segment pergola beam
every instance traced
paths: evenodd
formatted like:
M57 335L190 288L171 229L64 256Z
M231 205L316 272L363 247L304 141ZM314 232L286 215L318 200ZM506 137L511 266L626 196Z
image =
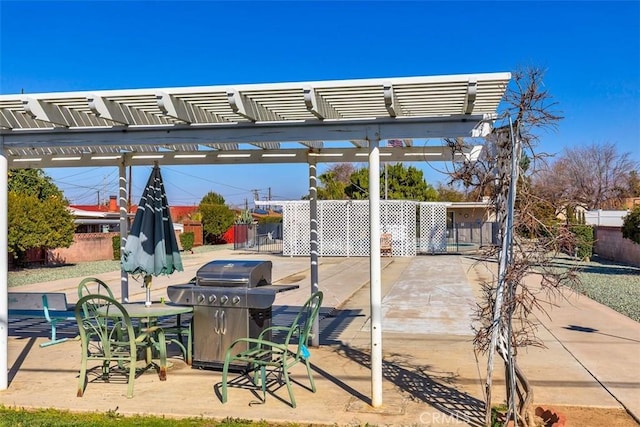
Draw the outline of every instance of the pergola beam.
M127 165L136 166L148 165L150 161L156 160L165 165L207 165L236 164L283 164L306 163L312 159L316 163L335 163L344 162L359 163L367 161L368 145L357 148L353 147L336 148L326 147L322 148L286 149L216 150L133 152L107 154L95 153L85 153L70 155L35 153L31 156L19 155L12 155L9 150L5 154L8 160L10 168L45 168L93 166L116 166L125 159ZM450 161L460 161L467 157L473 161L483 146L477 146L454 157L452 152L447 146L435 146L391 147L380 147L380 162Z
M169 94L162 92L156 92L156 99L160 109L165 115L188 124L192 122L189 116L187 103Z
M384 95L385 107L391 117L395 117L399 115L400 111L400 107L392 85L390 82L384 83Z
M467 92L465 97L464 108L464 114L470 114L473 112L477 95L477 80L470 78L468 83Z
M42 146L80 146L84 147L99 146L145 145L200 144L210 144L218 142L231 143L249 143L283 141L358 141L375 134L380 140L399 138L403 139L472 137L478 123L484 120L485 116L469 115L443 118L421 118L397 120L393 119L377 119L357 121L349 121L278 123L271 122L248 124L213 125L193 127L173 126L161 126L118 129L105 128L89 129L77 128L67 129L63 135L51 129L36 129L17 132L2 132L6 148L18 148Z
M61 112L60 108L50 103L37 99L29 97L22 98L25 112L36 120L46 122L65 127L69 127L70 124Z
M243 94L234 89L227 90L227 98L230 106L233 112L253 122L262 121L276 121L282 119L272 112Z
M339 119L341 116L334 108L329 105L324 98L320 95L311 87L305 87L303 90L305 103L307 110L320 120L329 119Z
M128 126L130 123L124 114L121 107L116 103L108 99L96 95L87 96L88 105L91 111L98 117L121 125Z

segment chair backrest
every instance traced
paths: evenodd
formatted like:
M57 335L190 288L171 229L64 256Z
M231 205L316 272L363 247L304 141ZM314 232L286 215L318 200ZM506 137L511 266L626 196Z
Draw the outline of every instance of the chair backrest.
M78 297L81 298L86 295L93 294L104 295L108 296L113 299L115 299L114 295L112 291L106 283L99 279L93 277L89 277L82 280L78 286Z
M132 351L135 351L135 331L130 318L125 308L118 302L109 296L96 294L89 294L81 298L75 306L75 316L83 346L86 352L92 349L99 353L109 352L112 346L121 346L128 343ZM93 311L84 309L86 307L95 307ZM96 341L91 346L88 341Z
M317 291L311 295L301 308L291 325L285 341L286 345L293 344L297 344L298 347L296 357L299 358L306 350L306 346L310 337L313 324L318 315L322 303L323 297L322 291ZM291 340L297 338L297 342L291 342Z
M99 279L92 277L88 277L81 281L78 286L78 298L81 299L85 296L90 295L101 295L109 297L111 299L115 299L114 294L106 283ZM87 317L93 314L96 308L93 304L99 301L85 302L82 306L85 311L85 316Z

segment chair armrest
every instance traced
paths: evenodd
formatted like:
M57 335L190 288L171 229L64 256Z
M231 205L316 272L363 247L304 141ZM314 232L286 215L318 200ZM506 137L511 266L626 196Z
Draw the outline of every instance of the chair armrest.
M267 347L274 348L283 351L287 349L285 345L266 340L264 340L257 338L238 338L230 344L227 350L227 354L230 354L234 346L239 343L256 344L258 348ZM250 349L252 347L249 345Z
M279 326L273 326L266 328L259 334L258 338L261 340L265 333L276 331L281 331L286 332L289 334L292 332L299 331L299 327L297 326L293 327Z

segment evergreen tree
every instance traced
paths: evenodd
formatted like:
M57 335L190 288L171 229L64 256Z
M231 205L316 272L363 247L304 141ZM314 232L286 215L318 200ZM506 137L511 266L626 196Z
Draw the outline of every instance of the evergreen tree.
M52 249L63 247L69 247L73 242L75 227L73 217L67 208L68 204L61 191L41 169L26 169L22 170L11 170L8 175L8 251L14 257L16 265L24 265L27 251L34 248Z
M199 210L202 216L202 221L204 233L207 240L214 243L220 241L224 233L233 225L235 218L234 212L226 205L223 197L215 192L209 192L204 196L199 205Z
M412 166L406 167L401 163L397 163L387 166L386 176L386 192L385 190L385 173L381 170L380 177L380 181L381 195L383 198L386 193L389 200L434 201L438 199L438 193L432 186L426 183L422 171ZM348 198L359 200L368 199L369 179L369 172L368 168L362 168L351 174L350 180L350 184L346 186L345 191Z

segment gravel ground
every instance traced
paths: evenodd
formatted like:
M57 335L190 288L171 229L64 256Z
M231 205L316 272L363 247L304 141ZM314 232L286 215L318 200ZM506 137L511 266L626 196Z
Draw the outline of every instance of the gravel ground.
M81 277L85 277L107 272L116 271L120 270L120 261L95 261L67 265L38 268L28 268L17 271L9 271L8 276L8 287L16 287L34 283L38 283L52 281L66 278ZM209 252L229 248L229 245L206 245L193 248L194 254ZM181 257L188 258L192 254L183 252Z
M561 268L578 267L581 283L575 290L580 293L627 316L636 321L640 322L640 268L628 265L615 263L595 257L587 262L579 262L570 258L555 259L554 264Z

